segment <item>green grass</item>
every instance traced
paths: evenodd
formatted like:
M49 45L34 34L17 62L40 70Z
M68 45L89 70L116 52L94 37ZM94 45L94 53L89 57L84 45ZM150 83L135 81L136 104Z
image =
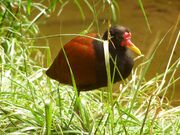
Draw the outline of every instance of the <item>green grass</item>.
M29 0L27 3L23 2L15 5L19 7L19 11L15 11L10 3L6 2L0 2L4 8L4 12L0 12L0 63L0 120L0 134L83 134L137 134L171 134L175 135L180 133L180 106L175 107L171 106L171 99L165 102L165 94L171 88L175 89L176 84L180 79L180 77L175 77L179 68L180 61L179 57L176 61L172 62L172 57L179 41L179 33L173 37L177 39L175 39L169 60L165 70L161 73L147 80L145 77L151 66L153 59L156 59L155 54L158 53L158 48L170 33L172 29L167 30L163 37L156 38L152 46L155 46L150 54L148 58L142 57L135 59L142 62L133 69L131 77L125 80L119 85L119 89L114 92L112 86L113 79L110 78L109 65L108 47L104 41L105 56L108 78L108 87L97 90L81 93L80 97L77 97L75 79L73 87L61 84L49 78L45 74L45 70L44 65L49 64L51 59L49 46L35 46L34 40L38 31L36 22L42 15L47 13L43 10L48 8L38 3L33 3ZM100 11L95 11L95 8L85 0L84 1L93 12L95 19L88 29L94 25L98 28L97 15ZM39 14L29 21L27 17L33 10L38 10ZM61 34L56 36L75 36L77 34ZM54 1L49 8L54 9L57 1ZM75 2L80 9L81 3L77 0ZM167 76L171 77L166 84ZM44 54L47 61L43 59ZM49 38L47 36L39 38ZM27 11L21 11L27 8ZM81 8L81 14L84 13ZM159 97L160 93L162 98ZM115 9L111 7L109 9ZM49 36L51 38L55 36Z

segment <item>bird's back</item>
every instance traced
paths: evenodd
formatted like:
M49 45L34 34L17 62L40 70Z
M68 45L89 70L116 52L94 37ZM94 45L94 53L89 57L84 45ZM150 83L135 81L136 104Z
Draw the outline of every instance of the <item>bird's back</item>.
M58 55L55 59L53 63L49 69L47 70L46 74L50 77L60 82L60 83L71 84L72 82L72 77L70 72L70 68L71 68L76 82L77 87L81 89L85 89L91 87L96 84L97 84L96 70L97 60L94 48L93 47L93 41L95 41L91 38L78 36L70 41L66 44L65 43L64 47L65 55L62 49L61 49ZM96 37L96 34L89 34L86 36L95 37ZM70 66L69 68L68 62L69 62ZM67 59L66 60L65 54L67 57Z

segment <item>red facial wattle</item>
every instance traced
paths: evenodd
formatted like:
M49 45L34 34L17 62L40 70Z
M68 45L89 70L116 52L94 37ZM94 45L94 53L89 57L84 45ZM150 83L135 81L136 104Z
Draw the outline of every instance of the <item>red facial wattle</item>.
M129 32L125 32L123 35L124 40L121 42L121 46L128 46L132 44L131 39L131 33Z
M120 45L123 47L125 47L125 46L133 51L138 54L141 55L141 51L132 43L131 38L131 33L129 32L125 32L123 35L123 39L125 40L121 41Z

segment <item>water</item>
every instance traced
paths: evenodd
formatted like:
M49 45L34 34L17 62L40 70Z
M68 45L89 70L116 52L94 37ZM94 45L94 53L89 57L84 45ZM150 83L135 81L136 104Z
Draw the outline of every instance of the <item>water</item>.
M151 32L149 31L143 15L141 10L137 2L137 1L128 0L124 0L119 2L120 13L117 14L118 24L126 26L131 29L132 35L132 40L140 49L145 56L148 57L150 51L152 50L154 42L160 40L170 28L176 24L178 16L180 13L180 4L179 0L149 0L143 1L144 7L148 17L151 28ZM91 23L93 19L92 13L90 12L85 4L84 5L83 9L85 13L85 20L83 20L79 10L76 5L72 3L67 5L63 10L59 16L57 16L58 10L61 8L56 8L57 10L48 18L41 18L45 23L39 23L40 31L40 35L51 35L61 33L69 33L67 34L75 33L79 33L86 29ZM171 40L172 31L168 34L166 38L158 49L158 51L154 58L147 75L146 74L146 78L149 79L157 74L159 74L165 70L175 39L177 35L178 30L176 30ZM58 52L61 47L60 40L59 38L52 38L48 39L49 43L52 53L52 59L54 59ZM107 16L106 11L99 16L99 23L100 33L103 33L108 23L104 23L104 20L107 20ZM175 104L180 104L176 101L179 100L180 102L180 81L176 83L176 88L174 100L176 100ZM180 48L179 44L178 44L173 56L173 61L177 60L180 56L179 51L180 53ZM62 43L64 44L68 41L74 37L62 37ZM97 32L97 28L94 24L90 32ZM42 40L37 43L43 45L47 42L41 39ZM180 70L177 71L176 77L180 75ZM178 24L178 29L180 28Z

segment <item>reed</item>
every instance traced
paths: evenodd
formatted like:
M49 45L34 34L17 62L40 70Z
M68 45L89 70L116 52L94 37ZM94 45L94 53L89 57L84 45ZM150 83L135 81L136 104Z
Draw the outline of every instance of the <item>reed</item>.
M11 3L7 1L1 1L0 6L1 10L0 17L0 79L0 134L89 134L175 134L180 134L180 125L179 121L180 117L180 106L170 106L171 98L165 103L165 93L171 88L176 89L176 84L180 79L180 77L175 77L179 68L180 60L179 58L172 63L172 57L178 44L180 33L174 34L175 39L169 60L165 70L161 73L147 80L146 75L152 62L156 58L155 54L158 53L158 48L174 28L167 30L163 37L158 36L155 40L152 50L147 57L142 57L135 59L141 61L139 65L133 69L131 76L120 84L118 89L114 93L113 84L113 77L111 80L109 69L109 57L107 41L98 40L104 42L104 47L108 80L107 88L98 89L93 91L83 92L78 97L76 85L72 72L73 87L57 83L57 82L48 78L44 72L46 70L45 65L51 62L50 50L48 46L36 46L35 41L38 31L38 27L36 23L42 15L47 15L47 11L54 11L58 2L55 0L47 7L40 3L35 3L30 0L26 1L15 1ZM114 17L114 22L116 17L115 14L120 9L117 9L117 2L113 0L111 4L109 0L102 1L105 2L98 11L96 5L100 0L95 3L91 3L87 0L83 0L94 15L94 19L87 30L89 30L94 24L99 30L98 16L103 9L109 4L109 8ZM83 19L86 19L84 13L80 0L75 0L73 4L77 5L79 9ZM34 9L40 12L31 21L27 18ZM72 3L68 0L64 2L60 0L60 3L64 6ZM167 76L170 76L169 82L165 83ZM73 36L76 34L68 34L62 36ZM42 58L45 54L46 61ZM78 115L76 110L80 110ZM142 13L145 14L144 8ZM179 24L179 19L176 23ZM43 37L47 39L49 37ZM53 38L52 34L50 37Z

